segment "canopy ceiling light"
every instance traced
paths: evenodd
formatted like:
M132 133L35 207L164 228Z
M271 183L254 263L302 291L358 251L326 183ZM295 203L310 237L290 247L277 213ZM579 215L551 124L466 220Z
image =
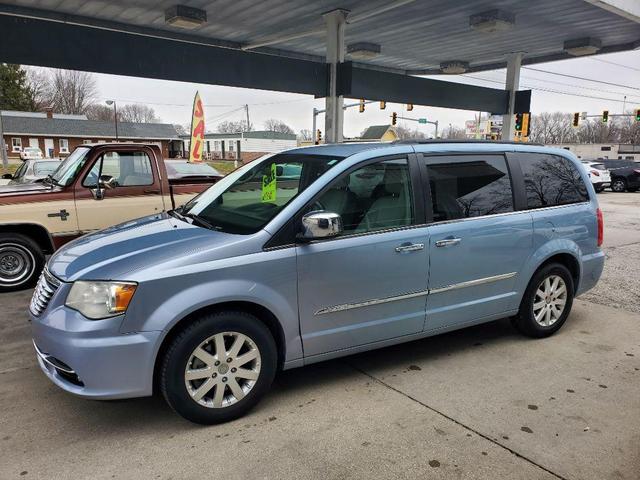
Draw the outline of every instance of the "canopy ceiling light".
M442 62L440 65L440 69L442 73L449 74L461 74L466 72L469 68L469 62L455 60L455 61Z
M165 10L165 22L169 25L180 28L191 30L203 25L207 22L207 16L206 11L200 9L182 5L175 5Z
M359 59L369 59L373 58L377 56L381 53L381 46L378 44L366 42L359 42L357 43L349 44L347 47L347 54L354 58Z
M597 53L601 49L602 45L601 41L599 39L590 37L576 39L572 40L568 40L564 42L564 51L569 54L575 56L591 55Z
M476 30L485 33L490 33L506 31L512 28L515 24L515 15L509 12L496 9L472 15L469 22L470 26Z

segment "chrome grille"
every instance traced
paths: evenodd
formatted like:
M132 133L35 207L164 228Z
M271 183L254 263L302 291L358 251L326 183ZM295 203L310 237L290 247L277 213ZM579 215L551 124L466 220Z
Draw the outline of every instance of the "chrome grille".
M60 285L59 281L49 273L47 268L45 267L34 290L30 305L30 310L33 315L40 316L46 308L51 298Z

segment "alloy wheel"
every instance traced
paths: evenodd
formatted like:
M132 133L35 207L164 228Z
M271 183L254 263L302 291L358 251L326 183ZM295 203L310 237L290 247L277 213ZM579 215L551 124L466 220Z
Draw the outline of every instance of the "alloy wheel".
M261 364L261 355L256 343L246 335L236 332L222 332L209 337L192 352L185 368L184 379L187 390L192 399L200 405L209 408L224 408L235 404L244 398L253 389L260 374Z
M536 290L533 305L533 312L535 320L538 324L544 327L549 327L558 321L563 314L567 300L567 287L563 279L557 275L550 275L542 281Z
M624 192L626 188L625 182L622 180L617 180L613 182L611 187L614 192Z
M35 260L32 254L25 248L21 245L14 243L4 243L0 245L0 285L7 286L13 286L18 285L31 276L35 267Z

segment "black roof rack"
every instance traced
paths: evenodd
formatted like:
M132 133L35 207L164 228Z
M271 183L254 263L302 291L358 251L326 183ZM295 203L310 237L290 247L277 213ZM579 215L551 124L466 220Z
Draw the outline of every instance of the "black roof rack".
M523 142L490 140L476 139L408 139L406 140L398 140L391 143L396 144L438 144L445 143L443 144L452 143L481 143L496 144L519 145L546 146L543 143Z

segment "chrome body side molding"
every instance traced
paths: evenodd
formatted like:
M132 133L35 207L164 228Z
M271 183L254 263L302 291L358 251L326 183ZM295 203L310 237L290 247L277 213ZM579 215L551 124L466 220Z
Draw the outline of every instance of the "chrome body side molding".
M474 286L490 283L511 278L517 275L517 271L508 273L482 278L441 287L404 294L400 295L368 300L362 302L342 304L323 308L315 312L314 315L320 315L380 304L386 303L433 294Z

